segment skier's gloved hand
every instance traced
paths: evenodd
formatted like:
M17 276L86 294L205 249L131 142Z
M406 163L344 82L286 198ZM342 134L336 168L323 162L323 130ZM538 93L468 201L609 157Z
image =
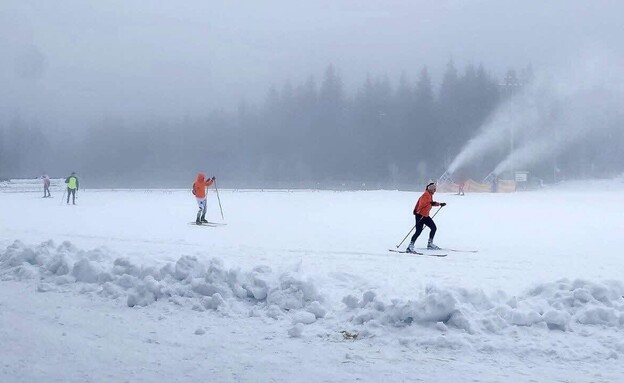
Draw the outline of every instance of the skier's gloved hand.
M215 180L215 176L211 176L213 177L210 179L214 181Z
M446 203L442 202L443 203L440 203L441 208L442 207L446 206Z

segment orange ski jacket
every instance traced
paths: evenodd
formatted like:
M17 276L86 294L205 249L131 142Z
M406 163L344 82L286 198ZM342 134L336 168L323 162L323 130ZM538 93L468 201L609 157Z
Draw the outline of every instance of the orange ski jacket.
M430 211L433 206L440 206L440 202L433 201L433 193L427 190L425 191L418 200L416 205L414 208L413 213L414 215L418 214L424 217L429 217Z
M197 178L197 180L193 183L193 187L192 191L194 195L198 198L206 198L206 188L211 186L212 185L214 181L210 179L205 180L205 175L202 173L198 173Z

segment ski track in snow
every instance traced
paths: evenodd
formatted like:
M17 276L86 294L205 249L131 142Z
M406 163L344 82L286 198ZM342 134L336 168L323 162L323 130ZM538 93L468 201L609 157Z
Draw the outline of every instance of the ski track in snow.
M611 269L622 262L615 256L621 243L607 236L602 249L590 249L581 237L589 227L542 251L529 242L514 250L506 223L489 226L497 241L485 243L478 254L451 254L442 260L434 257L410 258L386 251L409 223L403 213L381 219L377 208L373 225L351 200L371 206L373 201L408 209L419 193L365 192L351 194L317 193L290 195L239 194L228 226L208 229L215 242L187 234L187 215L168 237L157 223L155 232L135 227L139 220L99 230L88 218L94 213L104 215L110 200L100 199L102 209L93 209L96 203L68 211L66 206L47 207L48 212L76 222L34 229L24 220L1 220L0 278L7 294L0 301L0 339L18 351L12 354L4 350L2 373L12 381L32 381L55 375L59 381L115 381L125 376L132 381L185 381L203 376L218 381L310 381L339 381L391 379L397 381L461 380L469 372L476 381L534 381L560 379L567 381L618 381L624 372L618 361L624 354L624 285ZM563 224L569 207L596 197L569 191L498 195L471 195L457 209L459 215L490 208L493 215L517 216L536 200L560 204L548 214L542 206L542 227L514 226L517 236L558 236L575 225ZM478 232L440 217L436 217L440 236L446 228L458 237L458 248L479 246ZM267 216L260 231L236 207L248 212L248 204L265 197L272 202L259 215ZM304 235L278 221L297 216L299 203L322 207L298 224ZM149 204L166 202L192 215L193 208L178 202L177 193L150 194ZM27 195L12 195L11 201L0 200L3 211L29 210ZM603 216L602 226L614 231L623 228L617 212ZM319 229L325 203L340 211L329 217L339 222ZM588 267L586 255L596 258L596 251L606 252L605 265ZM97 193L116 201L137 202L135 195ZM342 214L366 219L353 231L346 225ZM366 239L368 225L392 227ZM62 371L72 357L78 359L75 376ZM619 190L600 196L622 203ZM330 236L340 226L350 235L343 239ZM504 291L506 275L511 276L516 289ZM381 236L389 236L376 252L371 249ZM564 257L563 274L551 263ZM241 236L251 243L233 244L227 242ZM118 220L104 216L99 221L114 225ZM283 201L286 205L281 214L271 216ZM279 368L262 367L263 363L273 365L287 362ZM123 351L105 350L118 343ZM116 363L118 368L107 370L108 363ZM145 347L161 350L145 354ZM293 374L304 360L300 375ZM473 280L461 275L474 272ZM88 247L101 241L105 246ZM46 235L62 240L45 240ZM359 235L364 245L352 236Z

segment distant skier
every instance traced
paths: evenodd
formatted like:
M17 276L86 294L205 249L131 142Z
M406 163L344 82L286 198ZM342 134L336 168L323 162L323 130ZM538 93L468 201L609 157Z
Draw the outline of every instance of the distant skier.
M468 178L465 170L461 170L453 174L453 179L457 182L458 188L458 190L457 195L461 195L461 196L465 195L464 191L466 182L467 182Z
M206 196L206 188L211 186L215 182L215 177L205 180L205 175L202 173L198 173L196 181L193 184L192 192L195 196L199 207L195 223L200 226L203 223L209 223L205 218L206 212L207 197Z
M465 195L464 190L466 180L461 180L458 185L458 192L457 194L462 196Z
M425 191L418 200L413 212L415 216L416 226L416 230L405 252L411 253L415 253L414 243L423 230L425 225L429 227L430 231L427 248L435 250L441 249L433 243L433 241L437 228L433 220L429 215L432 206L446 206L446 203L433 201L433 195L436 191L436 187L435 183L431 182L427 186Z
M72 172L70 176L66 178L65 182L67 186L67 204L69 204L70 194L72 197L72 202L74 206L75 204L76 192L79 188L79 182L75 172Z
M491 182L491 192L493 193L497 193L498 191L498 184L499 180L497 175L494 175Z
M50 185L50 179L48 175L46 174L45 174L42 176L44 189L44 194L43 198L46 198L51 197L50 190L49 191Z

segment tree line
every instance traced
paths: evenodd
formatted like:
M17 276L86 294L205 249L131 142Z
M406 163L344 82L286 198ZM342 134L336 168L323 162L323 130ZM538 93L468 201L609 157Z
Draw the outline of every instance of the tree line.
M107 117L95 122L84 133L62 138L46 135L43 122L34 123L18 116L0 125L0 177L31 177L46 172L60 177L74 170L88 179L93 187L177 187L186 185L197 171L205 171L233 187L409 188L440 176L460 150L492 113L511 93L511 86L530 82L532 68L526 67L518 73L511 69L503 79L496 79L482 66L469 65L461 70L449 61L438 88L434 87L428 68L424 66L414 81L403 75L394 82L386 76L368 76L358 88L349 93L338 70L332 65L328 66L319 80L311 76L299 84L286 83L268 90L265 100L258 104L242 101L234 111L214 110L201 117L186 117L175 120L148 120L130 123L121 117ZM496 160L485 158L465 170L476 180L491 171ZM587 148L584 153L576 152L566 160L586 164L601 160ZM534 170L546 180L553 171L553 164L540 164ZM620 150L614 141L612 152ZM607 164L613 158L602 158Z

